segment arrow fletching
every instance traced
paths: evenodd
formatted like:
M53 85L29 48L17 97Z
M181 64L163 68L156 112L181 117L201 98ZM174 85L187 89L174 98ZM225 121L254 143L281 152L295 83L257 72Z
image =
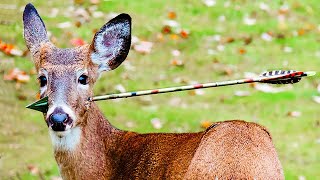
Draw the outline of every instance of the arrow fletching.
M215 82L201 84L173 87L158 89L150 90L146 90L133 92L129 92L92 97L89 98L88 101L95 101L113 99L121 98L125 98L139 96L156 94L165 93L188 90L205 88L225 86L232 85L250 83L257 82L261 83L278 84L291 84L296 83L300 81L302 77L309 76L313 76L317 73L313 71L307 72L297 71L291 70L287 71L279 70L274 71L270 71L263 73L259 76L255 78L247 79L233 80L229 81ZM45 113L46 113L48 109L48 96L41 99L25 107Z

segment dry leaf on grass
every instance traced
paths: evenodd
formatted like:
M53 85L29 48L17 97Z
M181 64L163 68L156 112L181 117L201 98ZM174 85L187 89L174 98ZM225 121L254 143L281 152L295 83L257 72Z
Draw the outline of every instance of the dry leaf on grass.
M19 70L21 69L15 68L11 70L10 69L9 73L4 75L3 79L7 81L15 81L19 83L26 83L30 81L30 77L26 72Z
M235 90L234 95L240 97L250 96L251 95L249 91L236 91Z
M157 129L161 129L163 126L163 124L159 118L153 118L152 120L151 118L151 123L154 128Z
M134 50L138 52L139 53L144 54L148 54L150 53L153 46L153 43L151 42L144 41L140 41L134 45L133 46Z
M80 38L73 38L75 39L71 39L70 42L72 45L73 46L75 47L84 45L85 44L87 43L82 39Z
M208 120L205 120L200 123L200 127L206 129L212 125L214 123Z
M290 112L289 112L286 114L290 117L300 117L302 113L298 111L292 111Z
M261 91L267 93L277 93L286 91L292 89L292 86L284 86L278 87L272 86L268 84L266 84L254 83L253 86L256 90Z
M27 166L27 168L32 175L38 175L39 173L39 168L34 165L31 164Z
M184 62L182 60L176 59L172 59L174 60L171 60L170 64L173 66L177 66L180 67L184 66Z
M314 102L315 102L319 104L320 104L320 96L313 96L312 98Z
M207 7L211 7L216 5L216 0L202 0L202 1Z

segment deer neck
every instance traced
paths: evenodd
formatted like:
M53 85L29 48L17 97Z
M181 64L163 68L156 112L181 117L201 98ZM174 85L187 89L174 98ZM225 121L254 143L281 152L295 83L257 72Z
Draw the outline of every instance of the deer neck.
M82 118L87 118L82 122L85 122L78 127L72 128L71 132L63 139L59 139L50 133L53 142L55 158L58 164L61 174L64 179L77 179L85 177L99 175L99 176L110 177L113 171L113 168L116 163L112 157L116 151L116 143L124 133L121 131L113 127L104 117L94 102L89 110L88 110ZM78 167L82 165L82 169Z

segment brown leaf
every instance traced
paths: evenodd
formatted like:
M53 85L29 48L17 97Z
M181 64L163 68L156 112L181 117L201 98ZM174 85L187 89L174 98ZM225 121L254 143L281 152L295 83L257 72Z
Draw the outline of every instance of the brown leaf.
M297 111L292 111L290 112L289 112L286 114L290 117L300 117L301 116L301 112Z
M188 38L189 36L189 32L185 30L181 30L180 32L180 36L183 38Z
M238 51L240 55L246 54L246 50L243 48L239 48Z
M36 175L39 174L39 170L38 167L35 166L31 164L27 166L27 168L32 175Z
M157 129L161 129L163 125L162 121L158 118L153 118L152 120L151 118L151 123L154 128Z
M73 38L75 39L71 39L70 42L73 46L78 47L76 46L81 46L87 43L82 39L80 38Z
M171 34L170 37L170 39L174 40L178 40L179 38L179 36L175 34Z
M184 66L184 62L182 60L176 59L174 59L169 63L173 66L181 66L179 67Z
M170 11L169 13L168 11L168 18L171 19L175 19L177 16L175 12L174 11Z
M206 129L212 125L214 123L208 120L205 120L200 123L200 127Z
M151 42L144 41L140 41L140 42L133 46L134 50L142 54L146 54L150 53L153 46L153 43Z
M16 76L16 81L20 83L26 83L30 81L30 76L26 74L21 74L23 73L19 74Z
M243 40L245 45L249 45L252 41L252 37L248 36L250 37L244 37Z
M162 33L167 34L171 33L172 31L170 26L166 25L164 27L163 25L162 32Z

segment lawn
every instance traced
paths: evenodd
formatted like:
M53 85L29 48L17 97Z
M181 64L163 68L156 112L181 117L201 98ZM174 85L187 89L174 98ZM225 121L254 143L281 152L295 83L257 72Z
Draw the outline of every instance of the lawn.
M111 16L124 12L131 15L133 23L133 34L142 41L153 42L150 52L142 53L133 47L125 63L115 71L105 73L95 85L95 94L100 95L117 92L123 88L128 91L183 85L198 82L209 82L244 78L247 72L260 73L266 70L289 69L308 71L317 71L320 66L320 6L318 0L258 1L239 0L235 1L215 1L213 6L206 5L203 1L193 0L178 0L174 1L152 0L129 1L102 0L96 5L84 0L67 1L59 0L55 1L32 1L43 19L54 43L59 47L73 47L71 40L80 39L90 44L96 29L100 28ZM251 85L242 85L214 88L201 91L191 91L98 102L99 107L114 126L119 128L143 133L152 132L195 132L203 130L200 124L233 119L240 119L257 122L267 127L271 133L287 179L320 179L320 119L318 113L319 104L314 101L314 96L319 96L319 75L312 78L307 78L281 92L275 93L266 93ZM0 179L53 179L59 176L46 126L41 113L26 109L26 105L36 100L38 84L30 56L10 56L0 52L0 122ZM0 41L13 44L22 51L26 50L23 38L22 14L26 1L2 0L0 4ZM24 83L4 80L6 75L15 67L30 75L30 82ZM176 21L185 33L181 33L180 28L171 27L172 32L165 31L164 27L167 20ZM154 126L153 121L158 121L161 127ZM248 96L234 95L244 93ZM274 85L277 90L282 87Z

